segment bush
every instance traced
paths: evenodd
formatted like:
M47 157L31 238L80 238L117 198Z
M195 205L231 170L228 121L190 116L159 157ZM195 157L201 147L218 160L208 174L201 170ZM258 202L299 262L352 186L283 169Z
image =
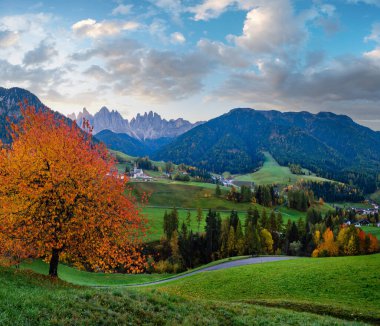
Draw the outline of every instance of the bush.
M289 248L290 252L292 256L299 256L302 248L302 245L300 241L294 241L290 243Z
M183 269L181 264L177 263L172 263L168 260L159 260L155 265L155 272L161 274L167 273L169 274L176 273L174 274L181 272Z

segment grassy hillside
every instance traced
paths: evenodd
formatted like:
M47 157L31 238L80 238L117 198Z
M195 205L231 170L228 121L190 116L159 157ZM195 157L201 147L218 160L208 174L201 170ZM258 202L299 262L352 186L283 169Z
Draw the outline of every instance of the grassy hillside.
M331 325L344 324L339 320L331 317L314 315L309 313L297 313L289 310L256 306L251 304L218 302L198 300L188 300L175 295L165 293L154 290L142 292L130 289L97 289L74 286L59 280L53 281L48 277L32 273L0 267L0 325L7 325L143 325L218 325L222 324L237 325L262 325L266 324L311 325Z
M169 277L171 274L116 274L94 273L85 271L81 271L63 264L59 264L59 278L64 281L77 285L90 286L115 286L137 284L149 282ZM21 264L21 269L26 270L31 270L39 274L48 275L49 265L40 260L36 260L32 261L26 261Z
M262 167L257 171L253 173L237 176L234 180L241 181L252 181L256 184L260 185L267 184L282 184L280 185L292 184L301 179L309 180L313 180L328 181L327 179L321 178L314 175L298 175L291 173L290 169L284 166L280 166L270 153L264 151L265 161Z
M223 302L235 301L277 306L287 307L292 309L331 314L336 316L361 318L374 322L380 322L380 280L378 273L380 266L380 254L365 256L330 258L307 258L278 262L238 267L230 269L203 273L173 282L157 286L160 291L175 294L189 299L216 300Z
M229 210L233 209L238 210L246 210L252 204L246 203L238 204L227 200L223 198L219 198L215 196L215 185L207 184L206 188L204 184L176 182L166 183L168 182L131 182L130 184L136 191L136 195L140 195L144 193L150 194L149 201L149 206L173 207L173 206L185 208L195 208L199 207L207 209L209 208L221 210Z

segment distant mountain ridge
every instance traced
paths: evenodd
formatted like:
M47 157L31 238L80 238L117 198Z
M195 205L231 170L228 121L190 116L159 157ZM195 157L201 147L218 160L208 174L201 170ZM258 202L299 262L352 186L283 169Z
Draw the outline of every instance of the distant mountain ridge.
M323 177L357 185L368 193L373 192L380 186L380 133L358 124L347 116L324 112L313 114L306 112L259 111L246 108L238 108L207 122L194 124L182 119L168 121L153 112L138 115L130 121L123 119L118 111L110 111L105 106L93 116L86 109L77 116L71 115L77 121L81 121L84 116L95 128L96 136L109 147L133 155L149 155L154 159L184 163L204 168L210 171L240 173L251 172L261 166L263 161L263 151L268 151L282 166L291 163L299 164ZM9 142L7 131L7 116L16 121L20 115L18 103L26 98L31 106L44 107L40 100L33 94L21 88L0 89L0 139L5 142Z
M356 123L349 117L326 112L315 114L303 112L260 111L244 108L234 109L227 113L192 129L179 137L169 145L163 147L154 154L152 158L170 160L176 163L184 163L204 168L211 171L220 172L228 171L234 173L251 172L262 165L263 160L262 151L269 151L282 166L291 163L299 164L321 176L350 183L358 184L369 192L376 189L377 178L380 173L380 134Z
M37 110L43 108L47 107L39 100L37 96L30 92L26 90L21 88L15 87L9 89L0 87L0 140L5 143L11 142L10 136L8 132L9 123L7 121L8 117L12 121L16 121L20 118L21 114L19 103L26 100L29 105L34 106ZM59 113L55 112L55 114L60 115Z
M157 150L173 141L176 138L171 138L165 137L154 139L147 139L143 141L130 136L125 133L115 133L109 130L102 130L101 132L97 133L95 137L106 144L108 148L126 153L132 156L144 156L153 154Z
M123 133L142 141L149 139L170 138L176 137L184 133L203 122L192 123L181 118L168 120L162 119L160 115L151 111L142 115L139 114L134 118L129 121L123 118L119 112L114 110L110 111L107 107L102 107L99 112L92 115L85 108L78 115L72 114L68 116L73 120L77 121L77 125L81 125L84 118L88 120L94 128L94 133L95 135L104 130L109 130L115 133L121 134Z

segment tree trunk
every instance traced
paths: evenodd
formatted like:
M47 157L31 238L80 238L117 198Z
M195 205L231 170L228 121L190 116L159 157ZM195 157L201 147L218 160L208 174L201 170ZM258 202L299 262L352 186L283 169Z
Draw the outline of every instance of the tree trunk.
M49 276L54 277L58 277L58 270L59 254L59 250L57 249L53 249L52 252L52 254L50 262L49 272Z

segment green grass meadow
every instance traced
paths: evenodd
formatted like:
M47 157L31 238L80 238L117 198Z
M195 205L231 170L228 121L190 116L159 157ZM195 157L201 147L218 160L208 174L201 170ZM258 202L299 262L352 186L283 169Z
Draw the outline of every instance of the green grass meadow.
M327 179L321 178L314 175L297 175L292 173L288 167L284 166L280 166L270 153L264 151L265 160L264 164L259 170L253 173L237 176L234 180L241 181L251 181L258 185L271 184L276 184L283 185L292 184L302 179L307 180L328 181Z
M248 303L199 300L191 300L156 290L144 291L122 288L100 289L76 286L59 280L53 281L49 278L29 271L17 271L13 269L0 267L0 325L166 325L271 325L275 324L288 325L349 325L353 323L331 317L293 311L285 309L263 307Z
M196 300L216 300L222 302L247 302L272 306L285 307L293 309L337 316L344 318L352 317L378 323L380 322L380 280L379 276L380 264L380 254L367 256L324 258L303 258L292 260L238 267L229 269L202 273L169 283L155 286L161 291L181 296L185 298Z
M17 270L13 268L0 268L0 325L70 325L75 324L116 325L121 324L180 325L265 325L269 324L298 325L358 325L365 321L374 324L380 323L380 281L378 274L380 267L380 254L375 255L331 258L302 258L291 260L237 267L224 270L204 272L168 283L140 288L127 288L123 286L147 281L146 276L138 275L99 274L77 271L61 264L59 268L60 278L67 281L55 280L28 270ZM47 265L40 261L36 261L29 265L23 265L22 268L29 268L40 273L47 273ZM153 275L148 276L150 280L168 277L168 275ZM75 285L70 283L95 286L108 285L112 287L100 288Z
M155 281L169 277L171 274L120 274L98 273L77 270L64 264L59 264L59 278L64 281L77 285L90 286L121 286L125 285L138 284ZM21 269L26 270L31 270L39 274L48 275L49 265L41 260L36 260L32 261L26 261L21 264Z

